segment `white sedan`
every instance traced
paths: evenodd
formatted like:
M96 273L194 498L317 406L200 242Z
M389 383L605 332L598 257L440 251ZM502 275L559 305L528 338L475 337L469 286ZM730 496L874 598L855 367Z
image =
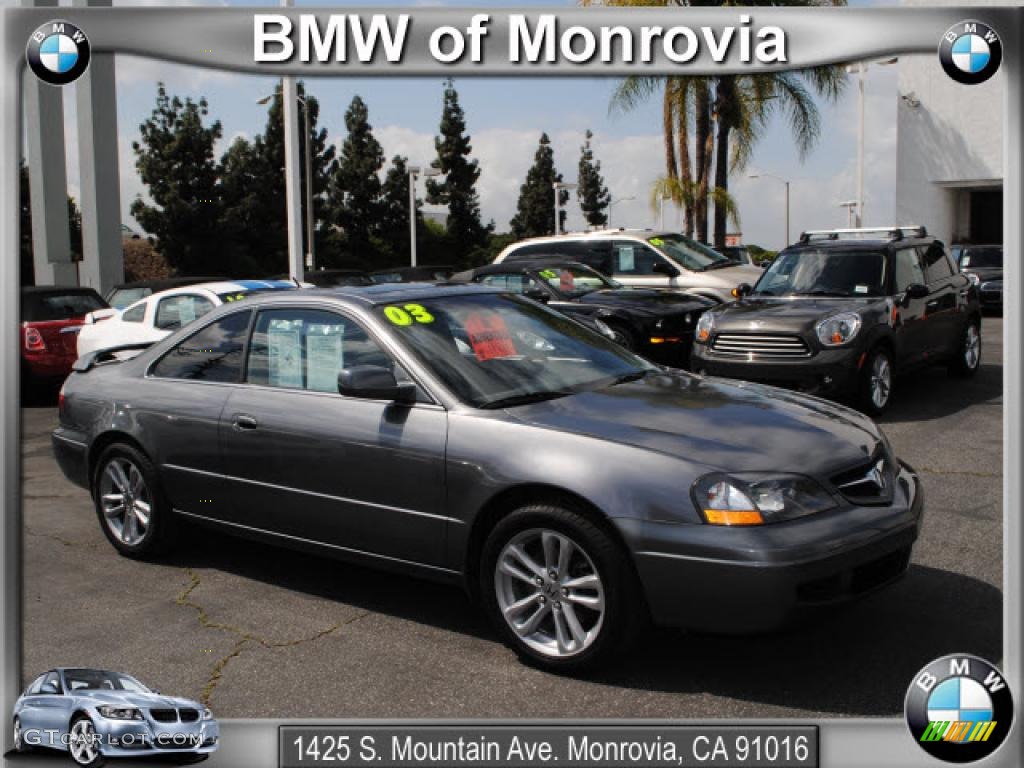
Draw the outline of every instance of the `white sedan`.
M293 290L298 287L295 282L279 280L240 280L196 284L155 293L119 311L112 309L98 310L87 315L84 324L78 334L77 349L78 357L97 350L129 344L155 342L208 313L216 307L228 302L240 300L251 294L280 290Z

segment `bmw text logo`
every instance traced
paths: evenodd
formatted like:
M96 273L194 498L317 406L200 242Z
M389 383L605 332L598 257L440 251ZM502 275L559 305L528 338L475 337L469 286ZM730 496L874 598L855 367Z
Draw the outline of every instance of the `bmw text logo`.
M933 661L918 673L908 691L905 704L905 714L910 731L920 747L934 757L948 762L965 763L982 759L993 753L1003 742L1011 727L1013 716L1013 703L1008 685L998 669L983 659L965 654L954 654Z
M90 59L90 46L86 36L82 30L73 24L60 20L54 20L46 23L37 28L30 37L26 51L27 61L34 74L45 82L55 85L69 84L79 78L87 70Z
M983 23L969 20L957 24L949 28L944 35L939 47L939 58L946 73L956 81L965 84L979 84L991 78L999 69L1002 58L1002 45L998 36L992 28Z

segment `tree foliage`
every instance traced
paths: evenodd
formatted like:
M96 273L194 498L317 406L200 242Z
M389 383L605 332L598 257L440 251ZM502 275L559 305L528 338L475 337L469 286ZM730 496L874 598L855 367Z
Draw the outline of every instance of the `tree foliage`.
M608 217L606 212L611 198L601 173L601 166L600 161L595 160L591 144L593 133L588 129L585 135L585 141L581 148L581 157L578 165L577 188L577 194L584 217L590 226L602 226L607 223Z
M346 249L350 258L363 262L372 261L372 237L378 233L380 224L382 183L378 175L384 164L383 149L374 136L369 122L367 106L357 94L353 99L344 117L347 134L331 179L329 192L334 221L342 230Z
M551 142L547 134L543 133L540 138L534 161L521 188L517 204L517 212L511 222L512 233L518 238L532 237L553 234L555 230L554 197L554 183L562 181L562 175L556 172ZM564 224L566 213L563 207L569 198L569 192L559 189L560 215L560 226Z

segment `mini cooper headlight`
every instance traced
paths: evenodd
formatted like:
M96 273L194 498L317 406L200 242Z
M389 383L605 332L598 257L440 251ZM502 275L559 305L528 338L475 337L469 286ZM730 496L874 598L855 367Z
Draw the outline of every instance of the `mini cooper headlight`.
M127 708L104 705L97 707L97 710L103 717L116 720L141 720L142 716L139 710L135 708Z
M709 339L714 327L714 322L713 315L709 312L705 312L700 316L695 329L695 341L702 343L706 343Z
M213 715L211 711L208 707L204 707L202 711L202 720L208 721L213 719Z
M693 501L709 524L730 526L759 525L794 519L834 508L836 504L830 494L812 479L800 475L749 473L730 475L716 473L702 477L693 485Z
M838 346L849 342L856 336L862 324L861 317L855 313L841 313L829 317L819 322L815 327L818 338L824 346Z

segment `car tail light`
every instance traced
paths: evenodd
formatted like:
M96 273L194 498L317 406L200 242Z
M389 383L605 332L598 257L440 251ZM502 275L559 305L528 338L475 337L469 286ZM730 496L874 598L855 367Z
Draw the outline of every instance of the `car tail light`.
M65 396L64 387L62 386L59 392L58 397L58 415L63 416L65 409Z
M46 344L41 334L38 329L31 327L25 328L24 341L26 350L32 352L45 352L47 348Z

